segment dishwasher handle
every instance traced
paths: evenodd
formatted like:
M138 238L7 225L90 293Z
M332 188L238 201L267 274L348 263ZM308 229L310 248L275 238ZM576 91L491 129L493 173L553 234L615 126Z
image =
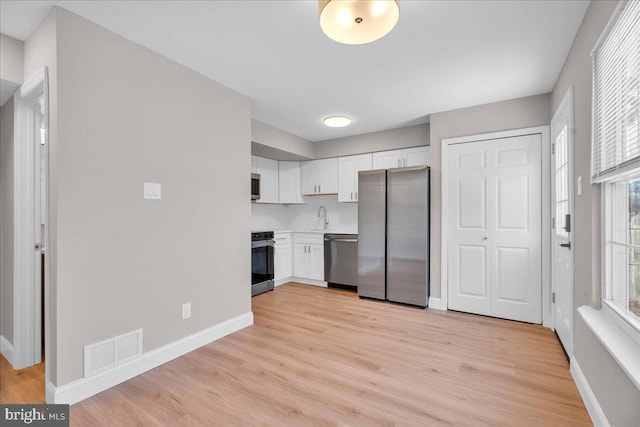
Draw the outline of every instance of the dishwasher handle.
M328 241L340 242L351 243L356 243L358 242L357 238L344 238L332 239L326 238L323 240Z

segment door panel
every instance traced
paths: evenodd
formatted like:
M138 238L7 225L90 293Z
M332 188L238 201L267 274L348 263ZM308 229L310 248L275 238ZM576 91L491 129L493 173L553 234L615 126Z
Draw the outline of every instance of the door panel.
M480 229L484 230L486 227L486 219L485 215L486 209L486 180L483 178L474 178L463 178L458 181L458 195L460 210L459 214L457 215L460 229Z
M497 292L496 297L498 300L527 303L527 289L528 277L530 273L529 258L529 252L528 248L497 247L496 250L496 260L497 264L496 269L497 273L495 279L497 282Z
M497 228L502 230L513 229L526 229L529 223L528 215L529 211L528 201L530 188L527 175L521 176L514 176L496 179L498 188L497 194L498 198L497 203L498 208Z
M458 265L459 289L458 293L461 295L477 297L488 297L486 270L487 260L486 247L480 246L460 245L458 248Z

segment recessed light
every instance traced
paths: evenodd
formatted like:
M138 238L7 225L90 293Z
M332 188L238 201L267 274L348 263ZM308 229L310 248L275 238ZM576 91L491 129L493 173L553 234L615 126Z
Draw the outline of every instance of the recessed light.
M352 121L351 118L344 116L331 116L324 119L324 124L329 127L344 127L350 125Z

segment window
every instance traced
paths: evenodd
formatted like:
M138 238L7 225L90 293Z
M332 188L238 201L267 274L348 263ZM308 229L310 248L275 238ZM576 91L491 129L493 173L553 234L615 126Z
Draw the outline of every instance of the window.
M640 321L640 174L605 184L605 263L607 267L605 271L605 300L614 305L620 312L629 316L635 320Z
M640 332L640 1L622 2L618 11L593 53L594 108L593 115L592 175L592 182L603 184L603 248L604 302Z
M555 228L556 235L569 239L567 228L566 216L569 212L569 173L567 127L566 124L556 138L555 145L556 154L555 159L555 174L556 172L555 183L556 187L555 196L556 200L555 217L558 224Z

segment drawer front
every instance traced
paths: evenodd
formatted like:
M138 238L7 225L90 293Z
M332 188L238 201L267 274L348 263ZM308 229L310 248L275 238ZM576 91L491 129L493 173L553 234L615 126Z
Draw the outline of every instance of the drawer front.
M274 236L274 240L276 245L286 244L290 244L292 241L292 233L275 233Z
M324 244L324 233L294 233L294 243L313 244Z

